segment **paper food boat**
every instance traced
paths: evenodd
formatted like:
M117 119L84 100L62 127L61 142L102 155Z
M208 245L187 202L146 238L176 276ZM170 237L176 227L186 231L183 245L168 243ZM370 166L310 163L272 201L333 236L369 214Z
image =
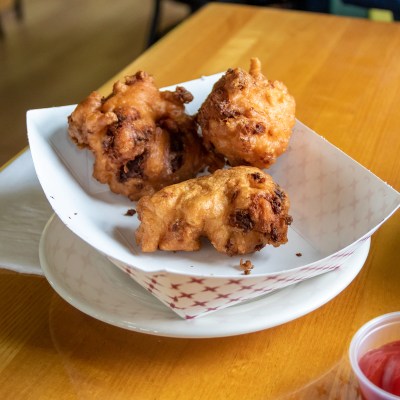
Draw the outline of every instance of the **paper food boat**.
M78 149L69 139L67 133L67 117L76 106L60 107L27 111L27 122L29 142L37 175L49 202L60 219L78 236L109 258L112 262L183 318L189 319L216 311L341 267L359 246L372 235L379 226L396 211L400 203L399 193L306 126L297 121L288 149L268 172L290 197L293 222L288 232L289 242L277 248L268 246L259 252L244 256L256 266L248 276L239 269L240 257L229 257L219 253L206 241L199 252L168 252L142 253L135 243L134 233L139 224L137 216L129 217L125 215L128 209L135 208L135 204L122 196L111 193L106 185L99 184L92 176L93 157L90 151ZM188 113L195 113L221 74L217 74L181 84L194 95L194 101L187 106Z

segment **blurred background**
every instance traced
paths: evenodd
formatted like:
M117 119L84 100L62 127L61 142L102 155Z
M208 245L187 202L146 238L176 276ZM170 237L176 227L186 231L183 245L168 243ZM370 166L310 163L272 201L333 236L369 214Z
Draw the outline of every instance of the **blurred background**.
M78 102L109 79L143 52L146 48L169 30L207 2L202 0L188 1L162 0L67 0L0 0L0 166L26 145L25 113L29 109L73 104ZM277 7L292 8L372 19L390 23L396 18L400 1L359 0L271 1L255 0L230 2Z

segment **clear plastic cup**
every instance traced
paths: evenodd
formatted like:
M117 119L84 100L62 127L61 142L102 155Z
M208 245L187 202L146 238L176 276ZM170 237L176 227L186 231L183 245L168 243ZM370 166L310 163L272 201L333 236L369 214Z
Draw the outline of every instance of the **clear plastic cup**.
M371 382L364 374L361 370L359 364L360 359L369 351L380 347L388 343L400 340L400 312L394 312L377 317L364 325L357 331L350 344L349 352L350 362L353 370L357 377L361 391L365 399L370 400L399 400L400 396L392 394L380 388Z

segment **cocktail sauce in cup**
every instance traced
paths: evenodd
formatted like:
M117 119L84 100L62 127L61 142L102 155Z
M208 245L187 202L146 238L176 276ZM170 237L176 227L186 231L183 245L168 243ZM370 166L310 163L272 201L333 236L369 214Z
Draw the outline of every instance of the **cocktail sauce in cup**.
M362 395L367 400L400 400L400 312L392 312L378 317L368 322L357 331L351 342L349 351L350 361L353 370L357 377Z

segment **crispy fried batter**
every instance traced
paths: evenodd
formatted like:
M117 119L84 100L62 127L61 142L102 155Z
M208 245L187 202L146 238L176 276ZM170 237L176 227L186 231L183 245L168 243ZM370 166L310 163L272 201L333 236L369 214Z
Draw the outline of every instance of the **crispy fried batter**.
M133 201L146 194L151 194L165 186L194 177L204 166L204 150L194 120L184 112L184 104L192 100L193 96L181 86L173 92L168 91L160 92L155 85L152 77L141 71L134 75L126 78L124 83L119 81L114 84L113 91L107 98L102 98L99 93L94 92L78 105L69 118L69 136L81 147L87 147L94 153L95 159L93 176L102 183L108 183L113 192L128 196Z
M241 259L240 262L239 266L243 271L244 275L248 275L251 274L251 270L255 267L254 266L250 260L243 261L245 260Z
M286 150L295 121L295 101L281 81L271 81L265 78L261 72L261 62L256 58L252 58L249 73L239 68L229 69L226 73L214 86L212 91L198 112L198 120L207 149L225 157L230 165L250 165L262 168L267 168L277 160L275 159Z
M260 250L268 243L276 247L287 242L287 229L293 219L288 215L289 203L288 196L270 177L258 168L241 166L217 171L210 175L193 179L164 188L153 195L142 197L138 203L137 210L141 224L136 232L136 240L144 252L152 252L158 249L171 251L178 250L191 251L200 249L200 237L207 237L218 251L229 255L244 254Z

